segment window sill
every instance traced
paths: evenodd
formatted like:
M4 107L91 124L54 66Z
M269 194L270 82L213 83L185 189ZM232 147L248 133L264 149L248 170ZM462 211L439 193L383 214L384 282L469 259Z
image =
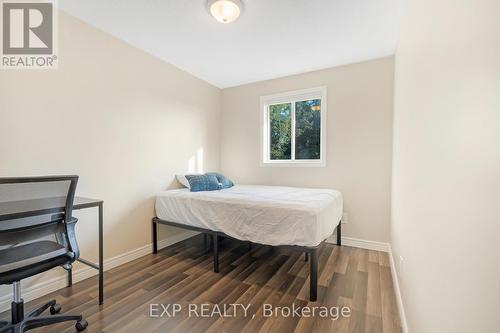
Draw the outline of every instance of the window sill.
M288 161L261 161L261 167L304 167L311 168L318 167L326 167L326 161L292 161L294 162Z

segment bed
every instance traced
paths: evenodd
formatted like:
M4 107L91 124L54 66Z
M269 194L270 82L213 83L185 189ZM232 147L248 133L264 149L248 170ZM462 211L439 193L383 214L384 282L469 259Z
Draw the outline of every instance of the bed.
M286 246L306 253L306 259L310 257L311 272L310 299L315 302L317 295L317 248L337 230L337 245L341 243L341 221L343 204L341 192L331 189L315 189L272 186L237 185L218 191L190 192L187 188L159 192L156 199L156 217L152 219L153 233L153 252L157 252L157 224L165 224L213 235L214 271L218 273L218 237L223 236L253 243L275 246Z

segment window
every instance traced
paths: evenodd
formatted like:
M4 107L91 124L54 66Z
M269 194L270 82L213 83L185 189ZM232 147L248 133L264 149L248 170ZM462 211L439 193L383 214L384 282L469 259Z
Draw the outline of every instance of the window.
M326 87L321 87L261 97L262 145L262 164L266 166L326 166Z

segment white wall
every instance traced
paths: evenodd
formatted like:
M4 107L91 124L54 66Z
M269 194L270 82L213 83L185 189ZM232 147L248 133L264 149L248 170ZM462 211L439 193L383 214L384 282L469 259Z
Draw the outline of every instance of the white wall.
M392 226L392 246L397 264L401 255L405 261L398 268L399 280L410 331L414 333L423 332L497 332L500 326L500 263L500 207L499 203L500 169L500 2L496 0L458 1L408 0L396 56Z
M219 166L219 142L220 90L206 83L65 14L59 12L59 66L58 70L0 71L0 176L46 175L51 174L78 174L80 178L77 195L104 199L104 220L105 258L110 258L151 243L150 219L154 214L154 193L174 185L174 174L187 172L190 164L195 169L202 165L205 170L217 170ZM97 210L75 213L79 218L78 235L83 257L93 260L97 260ZM162 237L172 236L177 230L162 228ZM34 282L46 281L47 275L39 275ZM11 291L6 288L0 290L0 298ZM57 273L51 270L50 277Z
M393 58L389 57L371 61L230 88L222 91L221 170L238 183L299 186L306 187L335 188L341 191L344 197L344 207L349 215L349 222L343 230L345 235L356 238L385 242L389 239L391 158L392 140L393 76ZM260 122L259 97L264 95L320 86L327 85L328 101L327 134L327 166L310 168L287 167L261 167L260 162Z

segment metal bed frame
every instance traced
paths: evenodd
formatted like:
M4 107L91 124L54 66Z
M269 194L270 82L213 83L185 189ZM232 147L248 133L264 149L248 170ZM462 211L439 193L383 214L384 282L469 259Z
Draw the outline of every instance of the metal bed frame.
M168 221L153 217L152 223L153 253L157 253L158 247L157 228L158 224L166 225L199 232L203 233L205 236L205 243L208 235L212 235L213 258L213 269L215 273L219 273L219 247L218 249L219 236L234 239L233 237L229 236L222 232ZM291 245L274 246L277 247L291 249L296 251L305 252L305 261L310 261L310 301L316 301L317 299L318 262L318 251L323 242L314 247ZM336 230L337 241L337 245L341 247L341 222L340 220L334 231Z

